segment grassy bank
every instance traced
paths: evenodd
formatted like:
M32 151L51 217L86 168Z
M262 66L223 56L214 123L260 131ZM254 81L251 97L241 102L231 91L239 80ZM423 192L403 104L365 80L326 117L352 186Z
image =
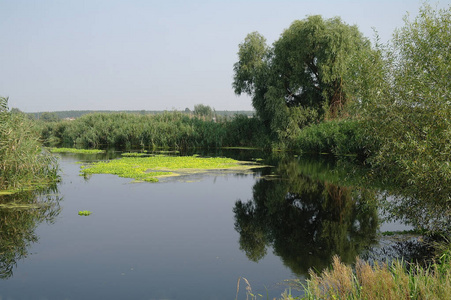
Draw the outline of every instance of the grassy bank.
M282 296L283 300L302 299L447 299L451 293L451 253L448 249L445 253L440 256L436 262L426 268L398 261L393 262L391 265L383 264L370 265L369 263L359 259L356 264L354 270L348 265L343 264L338 257L335 256L331 269L322 271L322 273L318 274L312 271L304 291L305 293L303 297L296 297L287 293Z

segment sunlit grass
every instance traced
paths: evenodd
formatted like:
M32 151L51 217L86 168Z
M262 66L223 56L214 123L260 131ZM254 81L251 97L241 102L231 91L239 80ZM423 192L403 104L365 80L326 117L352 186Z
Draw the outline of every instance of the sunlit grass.
M291 288L286 290L278 300L308 300L337 299L358 300L363 299L367 300L386 299L448 299L451 294L451 250L448 244L436 261L426 268L416 264L396 260L390 264L382 263L371 264L358 258L356 263L353 267L342 263L338 256L334 256L331 268L323 270L320 274L310 269L310 277L305 284L298 280L289 280L292 286L302 291L302 295L298 296L293 293ZM254 294L248 280L240 277L237 284L237 300L242 278L246 284L246 300L252 300L269 299L267 295Z
M54 148L48 148L49 151L53 153L66 153L85 154L97 154L106 152L104 150L90 149L85 149L67 148L58 148L52 147Z
M262 166L251 162L242 162L230 158L189 156L168 156L158 155L147 157L123 157L119 159L97 162L87 165L81 167L81 175L100 174L112 174L127 178L132 178L139 181L158 182L158 177L167 176L177 176L181 173L186 174L198 173L210 170L246 170Z
M121 156L128 157L140 157L152 155L148 153L129 152L125 153L122 153Z
M451 251L447 250L439 259L427 269L415 264L408 264L400 261L396 261L389 265L385 264L370 265L368 262L358 259L354 270L348 265L343 264L337 256L334 257L332 266L330 270L325 270L320 274L310 271L310 278L304 288L304 296L300 297L295 297L288 293L284 293L281 299L285 300L300 299L383 299L448 299L451 294Z

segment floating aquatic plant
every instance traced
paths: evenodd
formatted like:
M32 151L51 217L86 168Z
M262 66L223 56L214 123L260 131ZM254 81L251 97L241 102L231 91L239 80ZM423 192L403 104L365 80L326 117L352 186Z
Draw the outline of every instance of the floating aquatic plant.
M147 156L151 155L147 153L131 152L128 152L126 153L122 153L121 156L128 157L137 157Z
M158 177L167 176L177 176L181 174L188 174L201 173L210 170L232 170L241 171L262 166L252 162L242 162L230 158L214 157L199 157L198 155L190 156L171 156L158 155L147 157L124 157L117 159L97 162L87 165L81 167L81 175L86 176L92 174L112 174L127 178L132 178L139 181L158 182Z
M85 211L80 211L79 210L78 215L83 216L88 216L93 213L91 211L83 210Z
M97 154L106 152L104 150L92 149L85 149L67 148L48 148L49 151L53 153L67 153L86 154Z

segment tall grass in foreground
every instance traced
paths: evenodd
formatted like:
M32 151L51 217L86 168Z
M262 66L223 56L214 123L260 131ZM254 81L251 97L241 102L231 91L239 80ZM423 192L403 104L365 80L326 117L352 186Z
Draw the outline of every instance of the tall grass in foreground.
M13 189L40 183L44 181L56 179L58 168L57 163L54 157L48 153L43 152L38 133L34 130L32 122L27 119L23 114L13 114L8 111L7 98L0 97L0 189Z
M354 268L341 262L338 256L334 256L332 266L318 274L310 269L310 278L305 285L298 283L303 289L303 296L293 296L290 289L284 292L279 300L290 300L301 299L305 300L328 299L345 299L352 300L363 299L367 300L378 299L391 299L395 300L408 299L449 299L451 294L451 250L447 249L433 264L426 268L420 266L416 264L409 264L398 260L389 265L384 263L372 265L358 258ZM268 295L253 294L251 285L247 279L240 277L237 284L236 300L238 299L241 278L245 283L246 300L269 299Z
M398 261L393 262L391 265L383 264L378 264L371 266L368 262L358 259L355 268L355 272L350 266L344 265L336 255L334 258L331 270L324 270L321 274L317 274L312 271L305 287L305 295L300 299L448 299L451 294L451 251L447 250L438 260L426 269L417 265L411 265ZM282 299L286 300L299 299L285 293Z

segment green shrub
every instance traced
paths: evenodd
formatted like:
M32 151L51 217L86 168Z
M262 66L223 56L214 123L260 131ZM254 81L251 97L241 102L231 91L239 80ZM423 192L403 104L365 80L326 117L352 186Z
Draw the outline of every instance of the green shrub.
M356 117L361 118L365 135L378 142L379 146L367 160L380 177L391 179L415 198L433 199L433 201L451 201L451 102L450 95L451 53L448 48L451 43L451 6L437 10L425 3L414 19L404 18L404 25L395 32L391 41L384 45L376 45L377 52L365 53L354 62L361 67L361 71L354 74L360 79L354 89L359 91L354 107Z
M345 119L343 120L333 120L311 125L302 129L294 144L294 148L298 149L303 153L325 153L337 155L343 155L352 154L361 156L365 156L368 150L372 147L364 137L360 122L356 120Z

